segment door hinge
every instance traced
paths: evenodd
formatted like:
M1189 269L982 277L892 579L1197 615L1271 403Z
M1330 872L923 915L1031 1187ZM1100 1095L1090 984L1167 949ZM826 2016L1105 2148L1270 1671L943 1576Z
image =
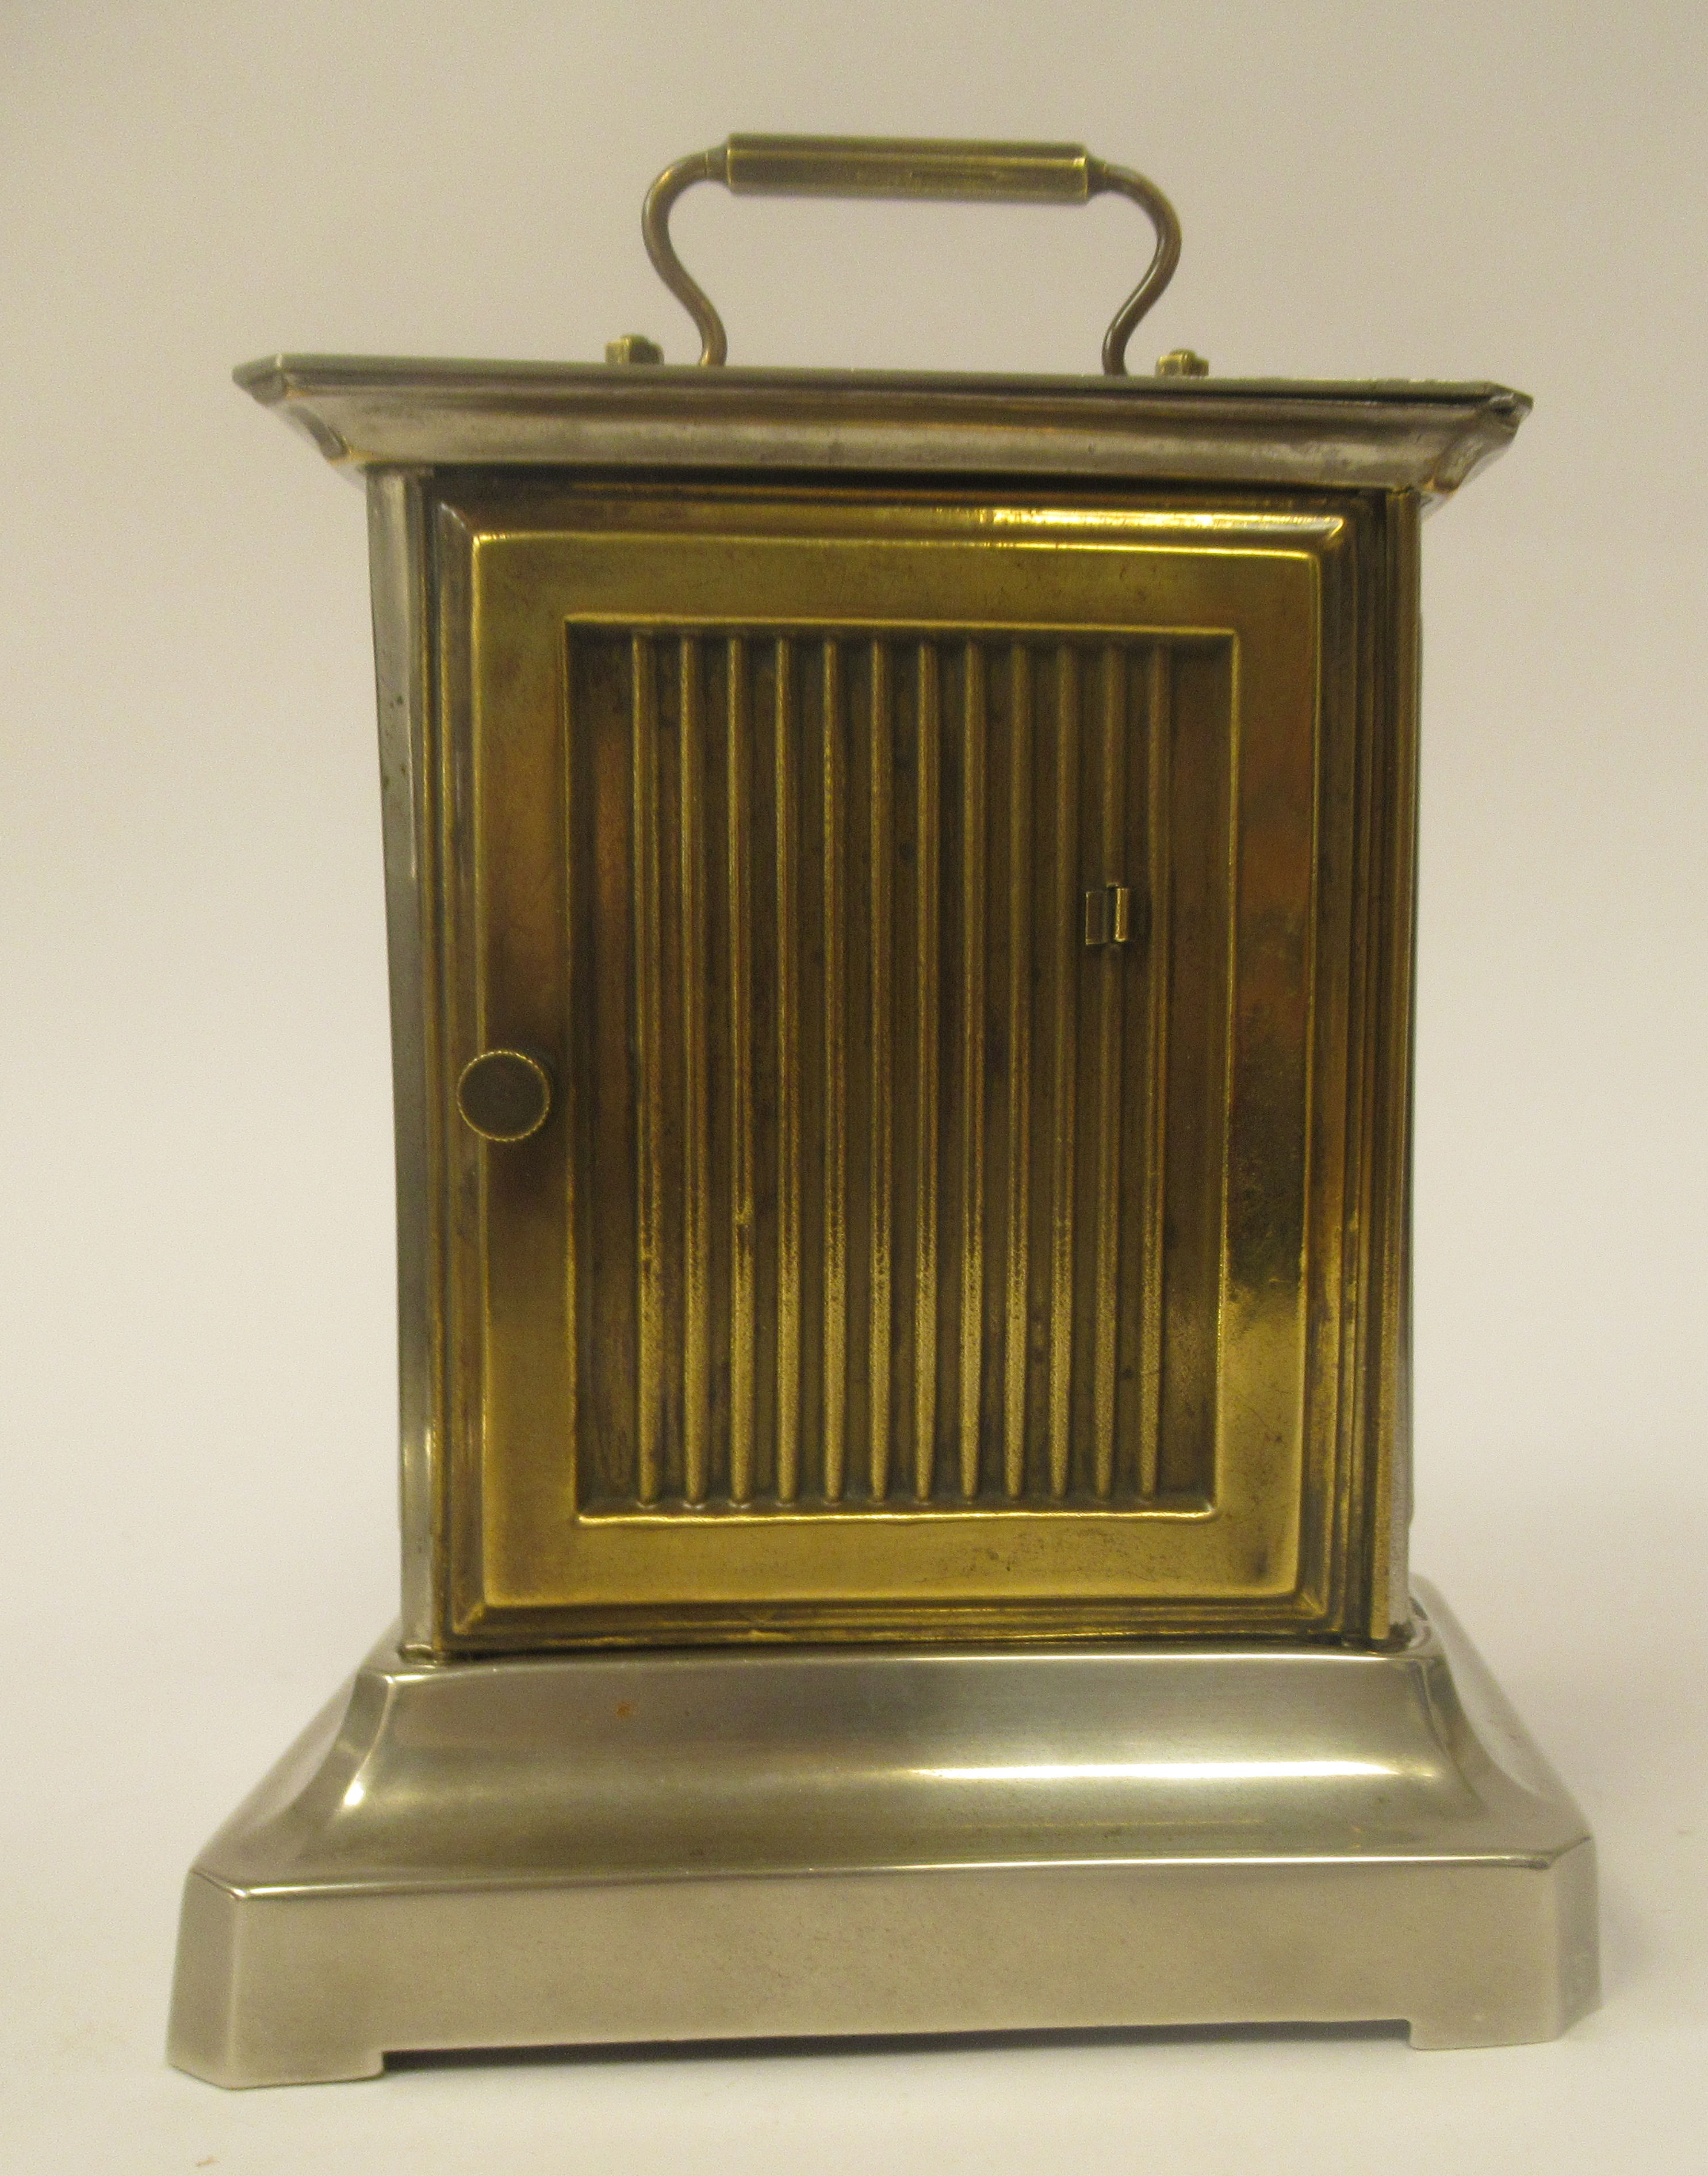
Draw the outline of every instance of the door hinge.
M1087 890L1084 895L1084 944L1089 947L1127 944L1132 935L1132 890L1126 884L1111 884Z

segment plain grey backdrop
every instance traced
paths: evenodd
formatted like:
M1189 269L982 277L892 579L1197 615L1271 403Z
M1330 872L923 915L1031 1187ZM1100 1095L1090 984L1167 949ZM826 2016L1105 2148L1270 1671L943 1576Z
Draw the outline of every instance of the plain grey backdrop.
M1697 4L1111 3L517 1L9 5L0 10L0 369L5 1239L0 1736L0 2158L19 2171L472 2171L1243 2169L1694 2170L1708 2042L1705 1592L1704 677L1706 16ZM226 2097L161 2065L177 1891L188 1860L387 1621L395 1580L390 1121L364 523L360 495L230 385L232 364L275 349L593 359L616 333L647 329L686 361L690 330L645 263L637 210L657 168L737 128L1075 139L1156 177L1183 214L1184 263L1134 357L1190 343L1227 373L1498 378L1537 399L1512 453L1428 524L1417 1155L1417 1566L1439 1580L1597 1826L1605 1875L1606 2009L1544 2048L1422 2056L1390 2037L1287 2035L409 2069L375 2084ZM701 190L676 223L744 362L1085 371L1147 240L1130 207L1024 210L740 203Z

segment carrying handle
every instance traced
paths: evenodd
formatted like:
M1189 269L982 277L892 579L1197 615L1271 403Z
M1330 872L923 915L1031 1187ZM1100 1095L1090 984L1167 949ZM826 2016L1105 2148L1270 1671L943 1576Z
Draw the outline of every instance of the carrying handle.
M723 365L728 354L725 329L714 305L682 264L668 237L668 213L684 190L702 181L721 181L733 193L1077 204L1108 192L1126 196L1142 208L1156 231L1156 248L1144 275L1112 320L1102 345L1102 370L1107 376L1126 375L1125 351L1133 331L1164 290L1176 269L1182 243L1178 220L1169 201L1147 178L1132 171L1107 164L1078 145L924 139L732 135L722 146L677 160L657 177L645 199L642 226L648 255L664 283L688 310L702 337L701 364Z

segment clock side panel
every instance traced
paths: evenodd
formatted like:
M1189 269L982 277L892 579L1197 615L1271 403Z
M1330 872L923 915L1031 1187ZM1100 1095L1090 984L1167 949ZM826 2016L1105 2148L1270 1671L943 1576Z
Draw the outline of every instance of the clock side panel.
M367 479L393 1062L396 1200L402 1645L411 1652L430 1653L438 1646L443 1617L445 1515L444 1213L438 752L432 493L422 471L375 468Z

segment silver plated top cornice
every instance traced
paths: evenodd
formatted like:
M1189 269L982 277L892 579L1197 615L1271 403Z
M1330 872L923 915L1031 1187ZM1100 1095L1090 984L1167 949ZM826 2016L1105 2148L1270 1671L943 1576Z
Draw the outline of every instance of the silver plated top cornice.
M1433 499L1451 493L1505 449L1531 405L1527 396L1498 385L1159 378L1153 379L555 364L277 356L238 368L237 383L297 427L335 464L351 469L485 465L877 473L998 473L1306 488L1412 490Z

